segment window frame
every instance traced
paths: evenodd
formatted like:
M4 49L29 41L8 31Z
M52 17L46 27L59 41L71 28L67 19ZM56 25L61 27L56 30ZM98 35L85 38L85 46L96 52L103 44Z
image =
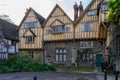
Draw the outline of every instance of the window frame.
M64 29L64 33L69 33L70 31L70 27L65 27Z
M82 32L92 32L93 31L93 27L92 23L84 23L82 25ZM87 27L84 25L88 25L89 24L90 24L90 29L88 29L88 26ZM86 28L85 29L85 27L86 27ZM85 30L86 29L88 30Z
M67 60L67 51L64 47L64 49L60 48L56 48L55 50L55 62L59 62L57 63L62 62L66 62ZM58 54L56 51L56 50L58 50ZM63 51L66 50L66 52ZM60 52L61 51L63 52ZM57 57L57 58L56 59L56 57Z
M105 1L103 4L102 2L101 9L103 11L109 11L109 7Z
M85 52L82 56L82 62L87 62L87 63L95 61L94 60L94 54L90 51ZM91 56L92 54L92 58Z
M37 21L32 21L34 22L30 21L32 22L25 22L24 25L24 29L35 28L39 25L38 24ZM33 27L33 25L34 25L34 26Z
M32 58L30 59L34 59L34 53L35 52L32 51L28 52L30 57Z
M25 39L26 43L33 43L35 41L35 37L33 36L25 36Z
M93 48L93 42L91 41L84 41L80 42L80 48ZM86 46L86 44L89 44L87 43L92 43L90 45L92 46ZM85 46L81 46L84 44L82 43L85 43Z
M90 9L92 10L88 10L87 15L89 16L93 16L97 15L97 10L95 9ZM90 13L91 11L92 13ZM93 12L94 12L95 13L93 13Z
M46 34L51 34L52 33L51 29L47 29L46 32Z
M64 26L62 25L55 25L57 26L52 26L52 33L63 33L64 31ZM61 27L61 31L60 29ZM57 32L57 30L58 30L58 31ZM59 32L59 30L60 30L60 31Z

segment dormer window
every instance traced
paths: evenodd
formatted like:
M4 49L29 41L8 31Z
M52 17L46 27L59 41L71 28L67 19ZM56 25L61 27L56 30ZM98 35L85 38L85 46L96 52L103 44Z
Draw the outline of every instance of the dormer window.
M36 21L34 22L25 22L24 24L24 28L33 28L37 27L37 22Z
M53 26L53 33L63 33L64 31L64 30L63 26Z
M96 15L96 10L89 10L87 13L88 16L92 16Z

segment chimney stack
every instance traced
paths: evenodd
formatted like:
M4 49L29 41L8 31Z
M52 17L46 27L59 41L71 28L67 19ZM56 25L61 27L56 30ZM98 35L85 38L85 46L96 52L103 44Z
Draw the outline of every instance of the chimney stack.
M83 10L82 0L81 2L80 0L79 11L79 16L82 14Z
M78 17L78 6L76 2L74 6L73 5L74 11L74 21L76 21Z

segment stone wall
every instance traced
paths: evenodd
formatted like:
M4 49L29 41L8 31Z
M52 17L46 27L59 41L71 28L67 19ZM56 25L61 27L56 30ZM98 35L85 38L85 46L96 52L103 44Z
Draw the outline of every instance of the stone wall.
M80 52L81 53L85 51L86 50L91 50L89 51L93 52L94 56L94 59L93 63L85 63L81 61L79 62L79 66L88 66L95 67L96 65L96 55L99 54L103 55L104 58L105 48L105 41L100 41L96 40L92 41L93 43L93 47L91 48L81 48L80 43L81 42L83 41L75 41L75 48L76 54L78 49Z
M102 56L105 51L105 43L103 40L102 42L100 41L95 40L97 41L93 41L93 48L81 48L80 46L80 42L82 41L75 41L73 44L73 41L59 42L46 42L44 46L45 50L46 58L46 63L48 63L54 65L59 65L70 66L74 63L75 63L77 56L77 51L78 49L81 53L82 52L87 49L91 50L94 54L94 63L92 64L87 63L87 64L81 62L81 64L80 62L81 66L95 66L96 62L96 54L102 54ZM55 59L55 49L57 48L66 49L67 53L67 61L65 62L56 62Z
M66 41L66 42L46 42L44 47L45 47L45 53L46 53L46 56L49 56L51 58L48 60L46 59L48 63L49 62L50 64L52 64L52 65L64 65L64 66L70 66L72 64L72 60L71 59L72 59L72 57L73 56L72 53L73 53L73 42L72 41ZM57 47L58 49L61 48L61 49L66 49L66 52L67 52L67 59L66 62L57 62L55 61L55 50ZM47 57L46 58L47 58Z

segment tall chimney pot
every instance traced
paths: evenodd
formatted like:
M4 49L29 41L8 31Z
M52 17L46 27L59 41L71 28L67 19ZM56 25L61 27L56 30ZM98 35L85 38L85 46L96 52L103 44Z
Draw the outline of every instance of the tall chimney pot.
M76 21L78 17L78 6L76 2L74 6L73 5L74 11L74 21Z
M83 10L82 0L81 2L80 0L79 11L79 16L82 14Z

